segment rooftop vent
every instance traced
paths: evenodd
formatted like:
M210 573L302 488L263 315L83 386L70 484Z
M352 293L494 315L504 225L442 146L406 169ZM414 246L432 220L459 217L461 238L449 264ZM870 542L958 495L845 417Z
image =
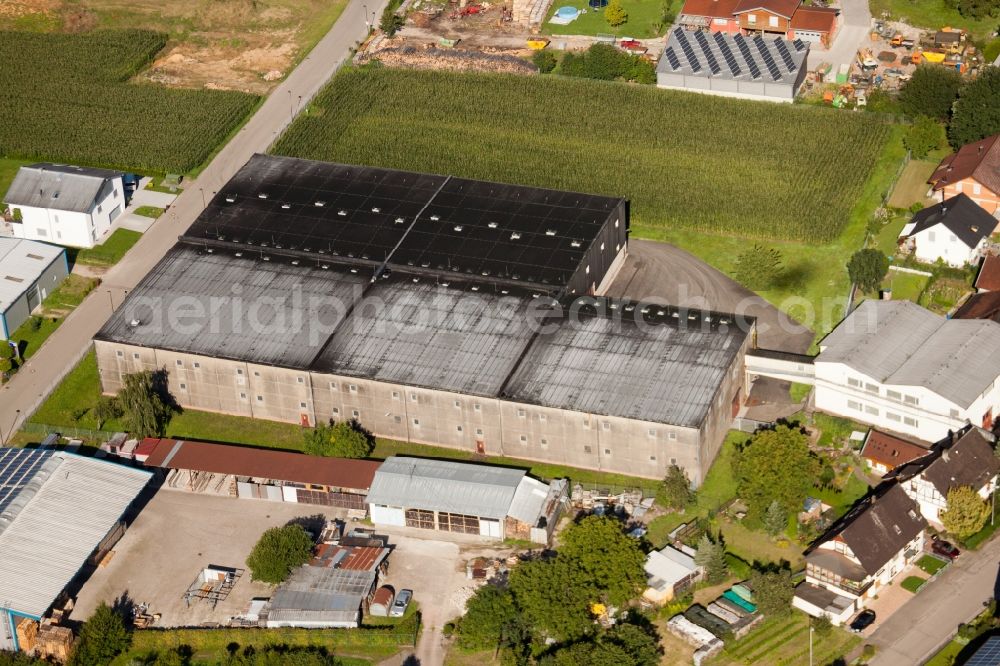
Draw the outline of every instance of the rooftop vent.
M233 196L228 196L225 198L226 202L230 203L234 203L236 199L235 200L235 195L231 195Z
M324 207L326 203L327 202L319 200L314 202L314 206L319 207Z
M337 215L343 217L348 215L346 210L339 210Z
M556 231L552 229L549 229L545 231L545 235L548 236L554 236L556 235Z
M300 263L301 262L297 259L291 261L291 265L296 266L298 266Z
M129 325L131 328L135 328L142 324L141 320L137 318L132 318L134 319L130 320Z
M402 217L398 217L395 219L395 223L398 224L402 224L404 223L404 219Z
M355 268L351 268L350 271L353 274L355 274L359 271Z
M521 238L521 234L518 232L514 232L510 235L511 240L517 240Z
M211 248L206 248L206 252L210 254L214 252L215 251Z
M449 287L450 283L448 282L442 282L441 285L443 287Z
M283 209L287 209L286 210L291 208L291 205L287 203L285 203L281 205L282 210Z
M270 257L266 255L264 255L263 257L262 255L262 260L266 262L270 261Z
M431 215L429 219L433 221L437 221L441 218L437 215Z
M372 207L371 211L374 213L380 213L381 211L382 210L378 207Z
M268 194L266 193L259 193L258 196L259 199L266 199L268 198Z
M457 225L453 227L453 228L455 232L460 232L463 230L463 226L461 225Z
M328 270L329 269L329 265L327 264L323 264L319 267L324 270Z
M489 222L488 225L489 228L497 228L498 224L495 222Z
M235 255L237 257L242 257L243 255L243 253L241 252L236 252Z
M472 286L471 289L473 291L479 291L479 287L477 286Z
M581 247L581 245L580 241L574 240L572 242L571 240L571 245L573 248L577 248Z

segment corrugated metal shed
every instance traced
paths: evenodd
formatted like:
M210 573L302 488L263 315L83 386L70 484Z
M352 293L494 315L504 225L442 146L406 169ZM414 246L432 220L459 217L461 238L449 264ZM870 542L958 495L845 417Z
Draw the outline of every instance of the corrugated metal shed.
M523 523L534 526L537 522L544 509L544 504L550 490L549 485L528 476L523 476L519 482L507 515Z
M289 579L278 587L271 599L268 624L281 623L289 625L323 623L348 623L356 620L363 601L374 586L378 575L376 571L367 571L336 569L304 565L293 572Z
M63 248L36 241L8 238L0 238L0 312L6 311L42 274L48 267L64 253Z
M201 252L190 246L178 245L149 273L97 335L97 339L236 360L306 369L319 352L330 333L361 294L369 277L309 261L294 266L289 259L262 261L259 254L237 257L231 254ZM182 315L170 317L176 307ZM190 314L201 310L200 316Z
M991 320L947 320L909 301L865 301L820 343L821 352L815 362L842 363L883 384L906 386L922 386L963 407L969 407L1000 375L1000 324Z
M0 606L33 616L43 615L145 486L152 474L137 469L67 453L42 450L3 449L0 470L18 459L44 458L44 462L34 473L38 489L23 503L15 496L3 510L0 521Z
M734 324L730 316L667 307L647 306L640 312L633 303L622 302L609 304L626 312L621 317L582 314L574 321L564 321L552 332L538 336L504 390L504 397L517 401L576 411L638 419L643 421L690 427L700 426L712 405L719 387L747 336L747 331Z
M356 307L312 367L318 371L485 396L496 396L531 339L527 310L532 300L529 293L512 289L491 289L448 281L442 286L437 279L396 276L379 282L366 292L365 301L374 307Z
M385 461L377 472L367 499L370 504L441 511L500 520L507 516L518 486L525 472L517 469L434 460L394 456Z
M9 204L77 212L89 212L98 200L104 198L113 189L112 181L123 176L123 172L101 169L44 163L39 163L20 168L3 200Z

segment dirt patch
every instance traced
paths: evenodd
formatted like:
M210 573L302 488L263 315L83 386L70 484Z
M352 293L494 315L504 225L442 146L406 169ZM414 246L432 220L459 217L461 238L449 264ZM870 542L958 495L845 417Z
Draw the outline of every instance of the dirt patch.
M481 49L443 49L430 45L417 45L405 43L397 46L382 47L359 58L359 62L377 60L386 66L416 69L425 69L458 71L498 72L527 75L536 73L536 68L520 56L524 51L485 47Z
M139 75L139 79L167 85L241 91L264 95L273 86L273 81L281 79L292 67L297 50L291 30L280 33L246 35L239 40L229 41L218 35L205 36L206 46L199 46L186 42L169 46L164 55L156 60L149 69Z
M58 10L61 6L60 0L3 0L0 4L0 18L7 19L13 19L32 14L51 14Z

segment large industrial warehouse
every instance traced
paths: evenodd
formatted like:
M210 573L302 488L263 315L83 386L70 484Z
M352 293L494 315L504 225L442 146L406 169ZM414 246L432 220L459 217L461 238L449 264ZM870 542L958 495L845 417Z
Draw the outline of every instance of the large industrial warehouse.
M760 35L751 36L725 34L721 32L689 31L676 27L669 35L663 55L657 67L657 83L659 87L765 101L792 102L805 79L809 46L802 40L789 41L781 38L766 38Z
M744 354L754 337L752 318L600 298L623 262L627 250L628 206L622 199L257 154L220 191L189 231L131 294L95 338L103 391L117 393L125 373L165 368L173 397L184 407L310 425L324 420L356 418L377 436L659 478L673 462L686 468L694 483L700 483L719 448L739 402Z

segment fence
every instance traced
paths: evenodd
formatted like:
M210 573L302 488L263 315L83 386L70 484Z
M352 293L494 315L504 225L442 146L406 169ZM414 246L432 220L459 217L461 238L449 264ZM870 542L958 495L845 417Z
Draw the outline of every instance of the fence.
M910 274L919 275L928 277L932 277L933 273L927 271L909 268L902 266L894 265L890 265L889 270L894 271Z
M882 205L885 206L891 198L892 195L898 183L900 177L903 171L906 167L911 159L911 153L908 149L902 162L898 168L892 180L892 183L887 191L884 195L882 201Z
M23 431L30 433L46 435L55 433L67 438L75 438L100 441L103 442L108 440L117 433L111 431L97 430L82 428L60 426L30 422L25 422L22 427Z

